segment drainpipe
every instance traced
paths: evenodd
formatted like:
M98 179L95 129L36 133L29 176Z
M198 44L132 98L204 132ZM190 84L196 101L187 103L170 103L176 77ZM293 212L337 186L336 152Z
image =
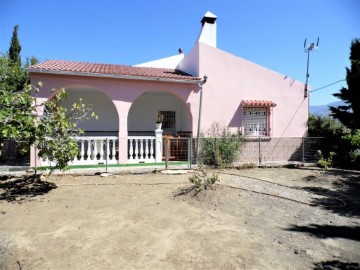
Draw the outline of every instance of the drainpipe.
M197 135L196 152L196 163L198 163L198 159L199 141L200 134L201 120L202 107L203 91L203 86L207 81L208 77L205 74L202 81L198 83L198 86L200 90L200 98L199 109L198 124Z

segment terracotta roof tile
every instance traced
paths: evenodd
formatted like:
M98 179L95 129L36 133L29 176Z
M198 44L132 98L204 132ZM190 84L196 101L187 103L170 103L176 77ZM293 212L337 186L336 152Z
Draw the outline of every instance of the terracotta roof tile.
M128 76L142 77L171 79L180 80L193 80L195 81L200 80L199 78L186 73L180 70L163 68L139 67L122 65L106 64L92 63L71 61L61 60L50 60L32 66L29 68L29 72L37 70L46 71L73 72L91 74L96 74Z
M265 100L244 100L240 103L244 106L260 106L269 107L273 107L277 106L277 104L271 101Z

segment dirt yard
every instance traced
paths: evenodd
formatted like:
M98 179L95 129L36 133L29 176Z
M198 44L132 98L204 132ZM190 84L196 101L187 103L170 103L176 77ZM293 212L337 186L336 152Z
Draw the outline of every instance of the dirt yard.
M192 186L188 180L189 175L166 175L155 173L137 175L87 176L44 176L34 182L31 178L0 179L0 268L5 269L349 269L360 269L360 174L321 171L314 169L279 169L224 170L219 175L220 183L212 190L197 192L187 190Z

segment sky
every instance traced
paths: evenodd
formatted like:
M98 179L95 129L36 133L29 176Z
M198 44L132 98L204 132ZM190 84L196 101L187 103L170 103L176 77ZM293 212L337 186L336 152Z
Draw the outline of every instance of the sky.
M21 54L22 58L34 56L41 61L53 59L115 64L133 65L175 55L181 46L185 54L192 50L201 28L200 20L208 10L217 15L217 44L218 48L305 83L307 55L304 50L304 40L315 42L320 37L319 48L310 53L309 83L314 90L345 78L345 67L350 67L349 57L351 41L355 38L360 38L360 0L186 0L180 1L162 0L35 0L0 0L0 52L4 54L8 51L14 25L19 25L19 39L22 47ZM322 105L338 100L331 95L347 84L343 81L310 94L310 105Z

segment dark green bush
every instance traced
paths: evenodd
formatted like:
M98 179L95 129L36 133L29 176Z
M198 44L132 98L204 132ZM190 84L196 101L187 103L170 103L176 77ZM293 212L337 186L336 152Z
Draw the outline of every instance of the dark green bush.
M225 166L233 163L239 154L240 148L243 143L242 137L239 132L235 133L235 134L230 131L229 128L215 121L206 133L202 133L200 140L199 163L210 166L219 167Z

